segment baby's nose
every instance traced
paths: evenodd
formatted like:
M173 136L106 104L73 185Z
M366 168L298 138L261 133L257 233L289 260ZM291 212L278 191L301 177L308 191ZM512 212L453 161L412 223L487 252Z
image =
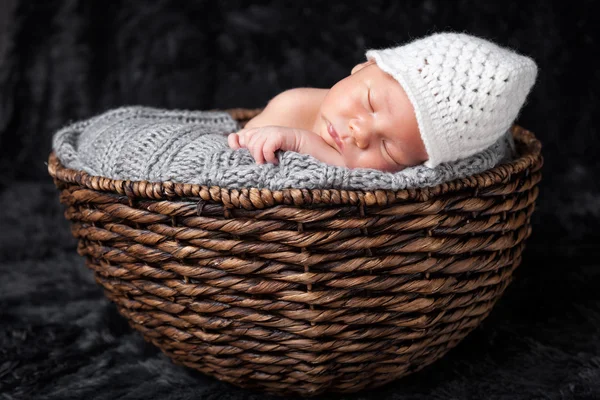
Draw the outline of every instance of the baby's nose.
M355 118L350 120L349 125L349 129L350 133L354 140L357 146L362 149L366 148L368 145L368 133L369 129L363 122Z

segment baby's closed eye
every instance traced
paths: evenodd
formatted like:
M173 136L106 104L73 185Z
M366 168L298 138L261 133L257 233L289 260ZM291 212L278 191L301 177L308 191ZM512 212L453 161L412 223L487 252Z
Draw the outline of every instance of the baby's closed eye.
M385 156L387 156L388 160L395 164L398 164L392 155L392 153L388 148L387 142L384 140L382 140L382 151Z
M371 98L371 91L369 88L367 91L367 100L368 108L369 108L371 112L375 112Z

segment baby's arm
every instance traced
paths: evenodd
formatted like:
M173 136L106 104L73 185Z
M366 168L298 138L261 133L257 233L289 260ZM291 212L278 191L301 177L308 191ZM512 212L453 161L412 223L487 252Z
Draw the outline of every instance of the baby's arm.
M242 130L229 136L228 141L231 148L247 147L258 163L268 162L277 163L277 159L274 154L279 149L311 155L317 159L330 165L345 166L342 158L339 152L328 144L317 134L309 130L313 124L327 90L312 88L293 88L285 91L272 98L263 111L248 122Z
M302 131L303 133L299 136L298 153L308 154L325 163L332 165L340 166L344 167L345 165L343 158L339 152L328 144L317 134L311 131Z
M242 147L248 148L258 164L269 162L277 164L278 160L275 155L276 150L292 151L304 154L308 154L323 162L331 165L344 166L343 160L340 154L330 146L318 135L314 132L296 128L292 128L280 126L264 126L255 128L243 129L236 133L229 134L228 143L231 148L236 149Z

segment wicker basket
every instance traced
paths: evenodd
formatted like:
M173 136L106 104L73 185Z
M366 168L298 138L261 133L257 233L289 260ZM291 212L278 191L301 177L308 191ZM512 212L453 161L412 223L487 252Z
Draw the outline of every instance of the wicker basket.
M64 168L54 154L49 155L49 172L57 186L75 237L79 239L78 252L85 257L98 282L134 328L176 362L236 385L276 393L293 393L309 396L327 391L348 392L377 387L419 370L440 358L482 322L509 284L531 231L530 216L534 210L542 168L541 144L531 133L515 125L513 132L519 153L517 160L480 174L433 187L414 190L364 192L360 191L290 189L275 191L254 188L241 190L166 182L151 183L114 180ZM258 111L237 109L228 111L243 124Z

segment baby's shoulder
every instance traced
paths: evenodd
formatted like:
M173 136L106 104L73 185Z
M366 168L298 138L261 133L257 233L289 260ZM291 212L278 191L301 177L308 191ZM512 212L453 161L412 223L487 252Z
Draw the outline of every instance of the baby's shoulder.
M254 120L249 122L249 126L280 125L306 129L310 129L319 110L322 102L328 90L315 88L302 87L300 88L295 88L284 91L272 98L262 112Z
M312 114L310 115L317 113L324 98L328 91L329 90L314 88L303 87L286 90L277 95L268 103L267 108L270 108L279 113L289 113Z
M328 91L327 89L314 88L306 87L300 87L298 88L294 88L283 91L273 98L270 102L286 103L290 103L293 105L304 102L308 102L313 103L319 100L322 100Z

